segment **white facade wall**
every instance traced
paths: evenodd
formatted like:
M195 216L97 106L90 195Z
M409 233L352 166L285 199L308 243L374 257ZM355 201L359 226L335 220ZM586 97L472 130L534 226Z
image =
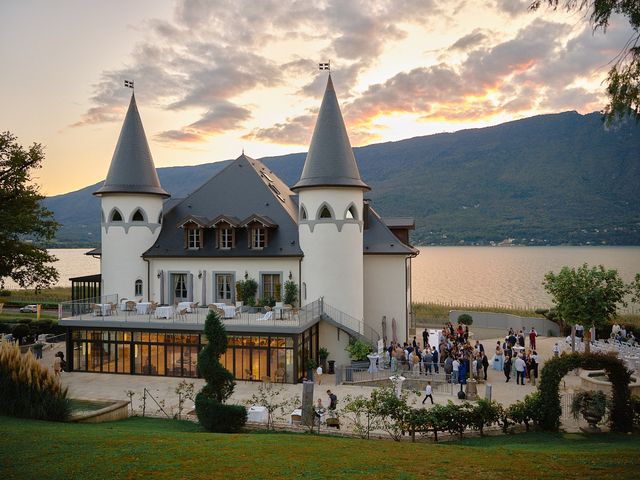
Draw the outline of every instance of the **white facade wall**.
M345 350L349 342L349 335L343 331L341 331L336 327L323 321L319 322L319 348L326 348L329 352L328 360L334 360L336 366L344 366L350 364L350 359L348 354Z
M396 318L398 339L401 343L407 340L407 308L408 300L406 270L406 257L399 255L364 255L364 276L365 280L364 291L364 313L365 323L379 333L382 339L382 317L386 316L388 343L392 338L392 319Z
M136 298L135 291L135 281L139 279L143 281L143 298L147 300L147 265L141 257L142 253L152 246L160 232L159 216L162 210L163 200L160 195L128 194L106 194L101 197L102 216L101 245L102 253L101 257L102 291L104 295L118 294L119 298ZM145 222L132 222L131 217L138 208L141 208L145 216ZM123 222L114 223L110 221L112 212L115 207L123 217Z
M151 271L151 301L161 302L159 271L164 271L164 286L165 290L164 301L168 303L172 302L170 279L170 273L189 273L193 275L193 301L202 304L209 304L215 302L215 273L232 273L234 277L234 300L235 298L235 282L244 280L245 272L261 286L261 273L280 274L282 289L280 294L284 297L284 283L289 280L289 272L293 281L299 284L299 259L292 257L284 257L280 258L259 258L255 259L239 258L227 258L223 259L211 258L196 259L192 258L162 258L150 259ZM205 278L206 274L206 302L202 297L202 283ZM260 298L260 287L257 294ZM202 278L197 276L202 272Z
M312 188L299 191L299 206L306 208L308 223L299 222L299 242L304 254L301 280L306 286L306 299L302 303L309 303L323 296L326 303L359 320L363 319L363 229L362 225L363 199L362 189L340 188ZM333 212L333 219L317 219L321 206L326 203ZM346 211L352 203L357 208L357 220L345 220Z

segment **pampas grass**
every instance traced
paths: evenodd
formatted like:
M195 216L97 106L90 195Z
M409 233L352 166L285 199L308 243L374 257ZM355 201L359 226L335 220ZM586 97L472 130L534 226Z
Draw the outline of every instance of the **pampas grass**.
M17 345L3 341L0 345L0 414L19 417L49 420L66 420L70 412L69 401L67 397L67 389L62 386L60 380L38 362L30 351L22 356Z

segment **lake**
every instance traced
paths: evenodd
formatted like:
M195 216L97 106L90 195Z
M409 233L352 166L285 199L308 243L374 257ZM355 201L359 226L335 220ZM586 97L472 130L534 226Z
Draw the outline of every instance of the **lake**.
M544 274L550 271L558 272L563 265L576 266L586 263L593 265L603 264L608 268L615 268L626 281L630 281L640 270L640 247L559 247L420 247L420 253L412 262L413 301L534 307L549 305L550 301L542 285ZM60 273L60 285L70 285L68 278L99 273L100 261L84 254L88 249L57 249L50 251L60 260L55 264ZM7 282L7 288L17 288L13 283Z

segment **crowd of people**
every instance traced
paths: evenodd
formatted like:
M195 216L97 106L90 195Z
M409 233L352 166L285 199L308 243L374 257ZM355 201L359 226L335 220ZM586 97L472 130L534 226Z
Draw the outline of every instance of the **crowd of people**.
M468 326L460 325L455 326L449 321L438 334L438 346L429 343L429 332L425 329L422 334L422 344L414 337L412 343L401 344L392 342L385 355L392 371L405 370L419 374L439 374L442 370L447 382L456 384L460 383L465 384L467 379L486 380L489 367L504 373L506 383L515 376L517 384L524 385L527 381L534 384L538 376L538 355L536 349L537 332L532 327L527 335L522 330L516 333L513 329L509 330L503 342L497 341L493 358L489 360L483 344L478 340L472 343ZM528 349L525 344L528 337Z

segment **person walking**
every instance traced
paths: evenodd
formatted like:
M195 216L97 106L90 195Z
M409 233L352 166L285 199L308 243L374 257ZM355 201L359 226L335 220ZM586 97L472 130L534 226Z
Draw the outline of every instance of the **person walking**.
M525 385L526 366L526 362L523 360L521 356L517 356L515 361L516 377L516 383L518 384ZM520 383L520 379L521 381L523 383Z
M328 410L333 411L335 411L337 407L337 396L329 390L326 391L326 392L329 398L329 405Z
M506 378L506 383L508 383L510 379L511 368L512 364L510 355L505 355L505 359L503 369L504 374Z
M432 393L432 388L430 380L428 383L427 381L427 385L425 388L425 398L423 399L422 404L424 404L427 398L429 398L431 402L432 406L434 403Z
M321 385L321 380L323 373L323 369L321 365L318 365L316 372L317 382L318 385Z
M553 348L553 353L554 357L558 357L560 354L560 348L558 343L556 342Z

